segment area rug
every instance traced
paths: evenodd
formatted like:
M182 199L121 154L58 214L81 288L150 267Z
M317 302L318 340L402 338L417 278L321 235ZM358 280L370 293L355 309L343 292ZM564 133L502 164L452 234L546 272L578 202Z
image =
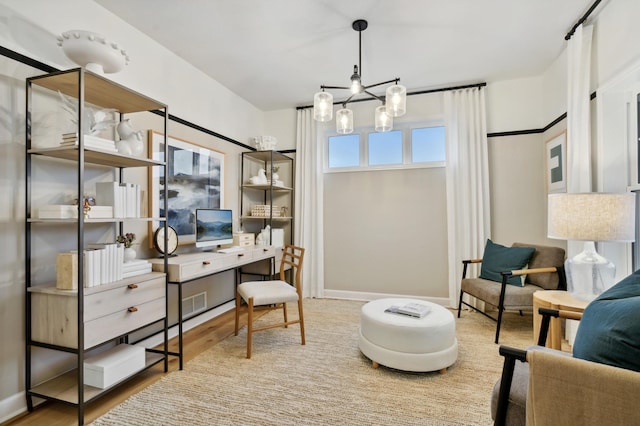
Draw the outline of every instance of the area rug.
M252 359L246 359L246 328L237 336L231 336L187 363L182 371L174 371L128 399L95 421L93 425L383 425L491 425L490 398L493 385L500 377L503 359L498 354L498 345L494 344L495 323L479 314L465 311L455 324L459 347L458 361L445 373L408 373L382 367L375 370L358 349L359 315L363 302L325 299L305 299L306 346L301 346L298 326L273 329L254 334ZM501 344L523 348L532 343L532 315L506 314L501 332ZM265 322L275 315L282 315L279 311L269 313L259 320Z

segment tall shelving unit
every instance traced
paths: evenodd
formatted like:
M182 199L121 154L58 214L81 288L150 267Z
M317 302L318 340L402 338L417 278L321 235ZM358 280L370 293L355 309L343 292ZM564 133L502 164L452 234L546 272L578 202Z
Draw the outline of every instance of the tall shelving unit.
M158 217L92 219L85 216L82 202L77 203L76 218L40 219L36 213L37 204L42 202L33 191L44 183L37 171L41 168L55 170L56 174L48 175L47 184L59 191L74 194L77 200L83 200L88 190L87 185L93 170L110 170L116 181L122 182L124 169L161 167L166 177L167 162L130 156L86 146L82 130L87 106L114 110L121 118L126 114L142 112L160 113L164 119L164 134L167 134L168 106L86 70L79 68L26 79L26 185L25 258L26 342L25 383L28 410L33 411L33 397L60 402L77 407L78 423L83 425L85 405L141 371L164 361L165 373L168 366L168 344L168 282L165 272L153 272L86 288L84 277L88 233L123 234L129 221L158 221L166 226L166 219ZM128 341L129 334L150 325L162 323L163 344L161 349L145 348L145 363L143 367L103 389L85 384L84 365L86 354ZM59 93L77 102L77 146L64 147L48 144L41 146L33 143L41 122L34 123L34 110L42 116L42 110L51 109L54 115L60 110ZM63 290L57 288L55 272L50 265L56 265L56 254L70 247L76 251L77 289ZM65 363L69 368L62 374L47 375L46 371L34 371L34 353L49 350L71 355ZM163 158L167 159L167 144L165 139ZM164 199L166 212L167 195L165 187ZM167 271L167 256L164 260ZM72 236L75 232L75 245Z
M294 201L294 174L293 159L277 151L268 150L266 151L251 151L242 153L241 177L242 175L240 208L241 212L240 221L241 227L250 232L258 232L267 225L272 229L284 229L284 242L293 242ZM264 169L268 181L264 183L251 183L250 178L257 175L260 169ZM267 207L257 215L255 207L258 205ZM273 206L277 206L278 210L274 210ZM269 241L273 241L272 233Z
M246 232L258 233L268 225L270 226L269 243L274 244L273 230L278 229L283 229L283 243L293 243L294 237L294 223L295 211L294 186L295 180L293 158L274 150L250 151L242 153L241 168L240 227ZM273 266L278 265L281 258L282 250L276 250L275 264L268 267L259 264L242 267L242 273L261 275L270 275L274 273ZM259 169L264 169L268 181L264 183L252 183L251 178L258 175ZM263 208L256 210L256 205ZM272 208L277 205L277 209Z

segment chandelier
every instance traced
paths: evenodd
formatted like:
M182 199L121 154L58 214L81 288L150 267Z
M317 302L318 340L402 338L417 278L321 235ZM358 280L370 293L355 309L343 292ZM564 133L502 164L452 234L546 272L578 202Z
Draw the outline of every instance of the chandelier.
M362 52L361 39L362 33L368 26L368 21L361 19L352 22L352 28L358 32L359 42L359 52L358 65L354 65L353 73L350 78L351 82L349 87L320 85L321 91L314 95L313 115L315 120L322 122L331 121L333 113L333 95L324 89L342 89L351 91L351 96L342 102L342 108L336 111L336 131L340 134L348 134L353 132L353 111L347 108L347 104L357 96L363 94L367 95L372 99L377 99L383 103L375 109L375 132L385 132L393 129L393 117L403 116L406 111L406 88L398 84L400 77L390 80L370 85L362 85L362 68L361 64ZM386 89L386 96L383 98L371 92L371 88L388 84L395 83Z

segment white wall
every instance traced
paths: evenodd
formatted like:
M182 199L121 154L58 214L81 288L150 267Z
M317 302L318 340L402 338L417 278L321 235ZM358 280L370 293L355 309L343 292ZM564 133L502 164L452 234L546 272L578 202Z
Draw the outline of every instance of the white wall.
M488 83L486 90L487 120L487 133L491 133L520 130L540 129L549 122L544 122L543 107L543 95L542 86L543 82L541 76Z

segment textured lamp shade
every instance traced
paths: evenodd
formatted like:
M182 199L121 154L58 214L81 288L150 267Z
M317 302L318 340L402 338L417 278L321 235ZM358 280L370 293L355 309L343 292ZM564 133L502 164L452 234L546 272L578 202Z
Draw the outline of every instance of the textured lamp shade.
M386 93L386 99L387 113L394 117L396 117L404 115L406 111L406 89L404 86L396 84L387 88Z
M386 107L383 105L376 108L375 113L375 132L386 132L391 130L393 126L393 117L388 114Z
M564 193L562 194L550 194L548 200L548 237L558 239L584 241L583 251L565 262L568 291L575 297L582 300L591 301L614 284L615 274L615 265L604 257L597 253L594 241L603 241L633 242L635 237L635 193L618 194L598 193Z
M314 119L321 122L326 122L332 120L333 108L333 94L326 92L322 91L314 94L314 102L313 111Z
M342 134L349 134L353 132L353 113L350 109L342 108L336 112L336 129L337 133Z
M608 241L633 242L635 237L635 194L631 193L618 194L600 193L564 193L560 194L550 194L548 201L548 238L571 240L590 241Z

